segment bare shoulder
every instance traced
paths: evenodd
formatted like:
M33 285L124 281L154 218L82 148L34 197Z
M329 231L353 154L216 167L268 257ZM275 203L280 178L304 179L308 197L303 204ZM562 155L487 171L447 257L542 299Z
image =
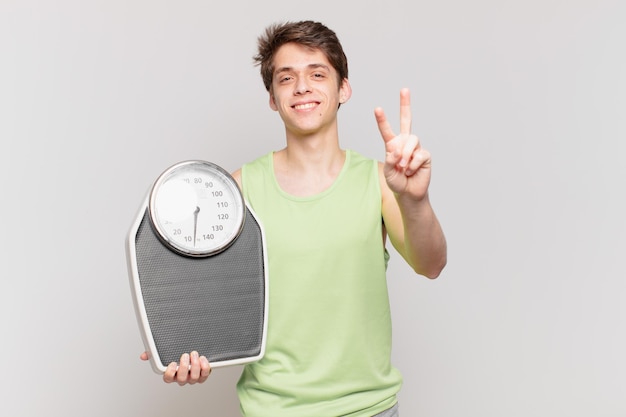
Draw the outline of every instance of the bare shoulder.
M241 169L241 168L231 173L232 176L235 180L241 189L242 188Z

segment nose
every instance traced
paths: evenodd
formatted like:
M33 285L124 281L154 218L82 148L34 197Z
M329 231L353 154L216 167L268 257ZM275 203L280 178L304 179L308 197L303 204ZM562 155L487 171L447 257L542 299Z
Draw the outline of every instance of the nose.
M305 94L311 91L311 89L307 80L305 77L299 77L295 85L295 89L294 92L296 95L300 95Z

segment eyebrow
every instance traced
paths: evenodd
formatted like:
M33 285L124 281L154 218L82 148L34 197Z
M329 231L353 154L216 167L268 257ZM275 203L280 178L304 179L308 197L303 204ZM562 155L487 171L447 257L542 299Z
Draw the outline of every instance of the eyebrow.
M328 71L330 71L330 67L324 64L320 63L312 63L314 64L310 64L305 68L310 69L315 69L322 68ZM274 73L276 74L284 72L290 72L294 70L294 67L285 66L280 68L276 69Z

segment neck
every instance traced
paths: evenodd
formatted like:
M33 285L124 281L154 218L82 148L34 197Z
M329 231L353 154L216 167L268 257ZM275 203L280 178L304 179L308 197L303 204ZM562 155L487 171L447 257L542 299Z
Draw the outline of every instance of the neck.
M317 131L310 134L298 134L287 130L286 135L286 148L280 152L284 152L285 161L294 168L305 169L311 167L318 171L328 165L334 165L337 159L343 160L343 151L339 148L338 131L336 124L326 129Z
M311 169L315 171L324 171L333 166L339 161L343 162L343 152L337 143L317 143L300 141L289 145L281 151L284 157L283 161L293 169L304 171Z
M334 143L309 141L298 141L275 153L274 154L274 169L276 178L283 191L296 196L309 196L317 194L330 187L341 171L345 161L345 152L341 149L336 141Z

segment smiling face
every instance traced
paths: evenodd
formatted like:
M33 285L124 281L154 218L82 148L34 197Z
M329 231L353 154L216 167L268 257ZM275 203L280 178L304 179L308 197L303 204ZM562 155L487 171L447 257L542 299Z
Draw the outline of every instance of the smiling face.
M303 136L321 133L330 129L336 129L336 115L340 104L346 102L350 97L351 91L347 78L340 82L337 71L331 65L326 57L320 50L307 48L295 43L287 43L279 48L274 57L274 70L270 94L270 107L279 113L285 125L287 132L294 135Z

